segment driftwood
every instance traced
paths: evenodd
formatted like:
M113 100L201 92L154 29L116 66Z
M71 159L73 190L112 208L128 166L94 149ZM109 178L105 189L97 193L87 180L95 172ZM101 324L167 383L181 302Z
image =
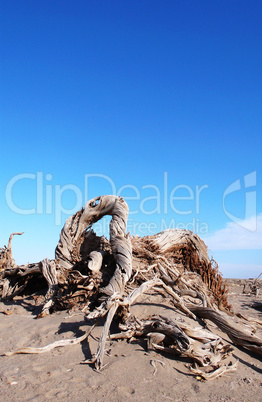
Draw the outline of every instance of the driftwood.
M98 345L97 352L92 359L83 363L94 363L97 370L102 368L105 347L108 337L112 320L117 317L120 333L110 335L110 339L129 339L143 337L148 338L148 348L191 359L192 363L190 369L195 375L205 379L213 379L223 374L236 370L237 363L231 364L226 362L233 348L205 327L205 320L211 320L228 335L234 345L240 346L262 355L262 339L244 326L241 317L237 324L227 300L227 289L224 284L216 262L209 259L206 246L199 236L187 230L169 229L153 236L139 237L131 237L126 231L128 215L128 207L123 198L114 196L101 196L89 201L84 208L69 218L62 229L56 250L54 260L45 259L39 263L17 266L12 258L11 241L14 234L10 236L8 246L0 250L0 297L3 302L11 299L17 295L34 294L48 287L39 318L60 309L79 309L85 312L87 320L95 320L100 317L105 317L105 322ZM183 319L175 321L163 316L145 317L140 320L131 313L130 307L145 294L162 294L169 304L187 318L188 322ZM24 348L19 351L7 352L6 355L17 353L40 353L50 350L54 347L80 342L91 333L92 329L82 337L65 341L58 341L43 348ZM111 215L110 230L110 238L99 237L91 230L92 224L106 215Z

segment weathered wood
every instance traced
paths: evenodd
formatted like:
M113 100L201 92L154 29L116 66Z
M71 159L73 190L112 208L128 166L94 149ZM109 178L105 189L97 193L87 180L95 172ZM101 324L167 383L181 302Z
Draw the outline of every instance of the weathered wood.
M92 251L89 255L88 267L91 271L96 272L100 271L102 264L103 259L104 251Z
M9 352L7 352L3 355L8 356L12 356L16 354L40 354L48 352L55 348L60 347L79 344L80 343L86 339L92 331L95 326L94 324L87 333L79 337L70 339L63 340L59 340L52 343L43 347L27 347L19 349L15 351Z
M21 235L24 233L22 232L15 232L10 235L8 242L8 247L4 246L4 248L0 248L0 272L6 269L9 269L15 267L15 261L13 260L12 249L12 242L13 236L17 235Z
M106 215L111 215L112 219L110 223L110 242L112 251L116 264L115 272L108 286L101 291L110 296L116 293L122 294L126 283L130 277L132 272L132 249L130 237L126 232L126 228L128 215L128 206L122 197L111 196L105 196L97 197L89 201L83 209L67 220L61 232L59 242L57 246L55 255L59 262L60 267L64 269L70 269L80 258L80 247L84 240L85 233L86 229L91 227L91 225Z
M110 195L93 198L79 211L67 220L61 232L59 241L55 251L55 260L45 259L39 263L17 266L12 258L11 240L14 234L10 236L8 246L0 250L0 298L8 300L30 288L31 279L37 277L48 289L42 311L38 317L42 317L50 313L50 309L78 307L85 311L89 320L105 316L105 324L102 330L96 353L92 360L98 370L102 369L105 346L112 320L117 315L120 320L119 327L122 333L111 335L111 339L138 337L148 337L148 348L189 358L198 365L209 369L208 373L197 367L192 368L194 374L206 379L211 379L236 369L236 364L229 366L221 361L232 352L231 346L224 344L221 338L206 329L195 327L196 317L212 320L223 331L227 333L234 344L242 346L257 353L261 353L262 340L250 330L230 320L225 313L221 313L219 309L228 311L227 290L223 283L216 263L209 259L206 246L199 236L187 230L169 229L153 236L133 237L126 233L128 214L128 207L123 198ZM161 293L173 308L181 311L191 319L191 324L187 323L172 321L162 316L139 320L130 312L130 307L143 293ZM98 236L91 230L92 224L106 215L111 216L109 240ZM62 345L61 340L43 348L24 348L18 353L41 353ZM68 344L80 342L81 337L74 340L62 341Z
M190 310L200 318L208 319L215 323L222 331L226 333L235 345L242 346L259 354L262 355L262 339L255 335L252 331L240 324L234 321L229 319L224 313L220 312L214 310L209 308L191 306Z
M47 282L48 286L48 290L46 295L45 298L45 303L41 312L38 316L38 318L41 318L49 314L50 309L52 306L54 302L54 298L57 292L58 286L58 281L57 276L56 265L55 261L50 261L50 260L46 258L41 262L42 268L41 266L42 273Z

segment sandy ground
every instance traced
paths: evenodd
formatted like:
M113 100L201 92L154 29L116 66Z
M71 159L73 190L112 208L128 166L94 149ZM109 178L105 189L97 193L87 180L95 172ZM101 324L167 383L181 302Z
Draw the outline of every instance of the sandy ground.
M97 340L101 332L101 327L94 328L92 337L75 346L61 347L40 355L29 355L21 354L8 357L3 355L5 352L28 346L40 347L61 339L67 339L84 334L89 329L82 313L62 312L56 313L42 319L35 319L40 307L35 306L34 298L30 297L26 299L17 298L11 303L1 306L9 310L13 306L13 314L7 315L0 312L0 401L44 401L49 400L82 401L161 401L165 400L182 401L262 401L262 360L235 347L231 361L239 360L238 369L235 373L207 382L198 381L189 371L185 361L153 352L147 353L145 339L130 343L124 340L111 342L108 346L108 352L105 358L106 367L99 374L89 365L80 363L96 352ZM230 282L230 291L229 298L235 309L261 320L261 310L254 308L254 304L262 303L262 296L256 297L242 294L243 286L236 280ZM150 314L159 313L171 317L174 311L163 299L152 300L152 296L146 295L132 309L138 316L145 317ZM228 341L227 335L219 334ZM163 307L158 306L159 301Z

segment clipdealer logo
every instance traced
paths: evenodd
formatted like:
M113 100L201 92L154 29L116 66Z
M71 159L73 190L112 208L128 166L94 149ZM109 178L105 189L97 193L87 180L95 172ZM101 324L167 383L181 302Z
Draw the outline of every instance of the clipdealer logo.
M238 179L229 185L224 192L223 197L223 209L226 215L230 220L238 225L249 231L256 231L257 227L257 219L248 219L252 217L257 216L257 190L256 192L257 179L256 170L243 177L243 184L241 184L241 180ZM244 213L244 217L242 218L234 214L231 206L231 211L226 205L226 200L230 202L230 198L237 193L243 193L244 199L241 204L242 204L242 210Z
M170 213L182 216L191 215L189 214L199 215L202 193L208 189L208 184L191 186L184 184L180 184L171 188L168 183L168 173L164 171L162 183L158 186L154 184L146 184L140 187L130 184L126 184L118 188L115 183L109 176L100 173L84 174L84 191L74 184L67 184L63 186L51 183L53 176L42 172L34 173L21 173L11 178L7 184L5 195L7 204L10 210L18 214L24 215L41 214L55 214L55 225L61 225L63 214L70 216L82 207L86 202L97 194L90 195L99 184L102 189L101 194L111 194L119 196L123 196L129 205L129 215L131 219L133 215L142 214L143 216L156 215L166 215ZM19 189L29 188L30 197L27 201L27 207L22 207L22 198ZM64 207L67 198L74 199L73 205L69 208ZM69 198L68 192L71 193Z
M64 221L64 215L70 216L80 209L90 199L97 195L97 187L102 188L101 194L111 194L124 197L129 205L129 219L134 231L138 230L145 233L151 228L155 230L173 228L189 229L195 232L208 233L208 224L199 220L200 208L203 204L203 193L209 189L209 184L190 186L181 183L171 188L168 181L168 172L164 172L162 183L158 186L154 184L146 184L140 187L130 184L125 184L118 188L115 182L109 176L99 173L84 174L83 190L73 183L62 185L52 183L53 177L50 173L36 172L38 173L21 173L11 178L6 186L5 196L7 205L12 212L22 215L43 214L54 214L55 225L60 226ZM233 222L249 231L256 231L256 220L247 218L257 216L257 194L256 189L257 179L256 170L241 178L237 179L226 188L221 197L221 207L228 218ZM162 217L160 227L155 228L154 219L148 222L148 215L158 215ZM27 191L30 195L26 201L26 207L22 203L21 188L23 192ZM137 224L138 219L134 219L132 215L144 216L143 221ZM236 206L234 199L235 194L241 195L240 200ZM244 218L239 217L235 211L241 209L244 213ZM190 215L194 218L189 222L185 223L185 217ZM66 206L70 198L70 208ZM179 222L177 216L181 217Z

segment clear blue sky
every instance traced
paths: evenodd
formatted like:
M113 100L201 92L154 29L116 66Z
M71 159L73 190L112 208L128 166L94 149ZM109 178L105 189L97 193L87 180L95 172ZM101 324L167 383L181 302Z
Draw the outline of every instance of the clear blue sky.
M168 227L191 228L206 240L211 254L217 259L224 276L245 277L258 275L262 270L262 157L262 5L261 1L200 1L187 0L146 1L56 0L24 1L1 1L1 69L0 74L1 96L1 218L0 247L7 243L9 234L14 231L25 231L24 235L13 240L14 257L19 264L53 257L60 231L66 219L91 197L118 192L125 197L130 207L129 231L134 234L152 234ZM108 218L95 228L99 234L107 233Z

